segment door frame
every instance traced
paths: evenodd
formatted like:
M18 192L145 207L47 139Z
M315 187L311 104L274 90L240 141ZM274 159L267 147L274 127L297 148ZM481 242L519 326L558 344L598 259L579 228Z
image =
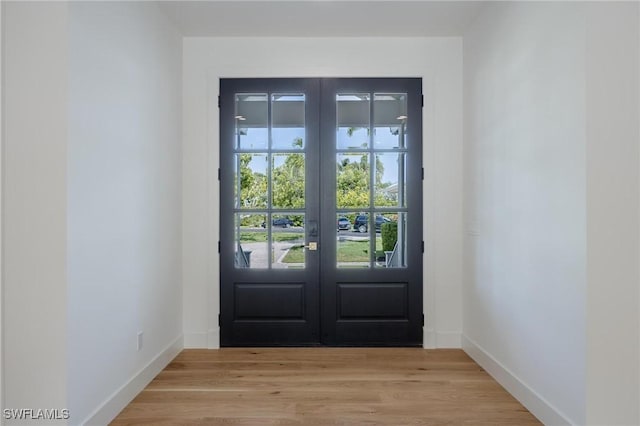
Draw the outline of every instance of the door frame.
M183 177L184 197L184 228L183 249L185 261L183 273L184 288L184 341L186 347L219 349L219 266L217 256L219 205L217 170L219 166L219 129L217 100L220 78L285 76L314 77L321 75L380 77L422 76L425 101L423 112L423 159L425 167L425 179L423 188L425 239L423 309L425 313L424 348L461 347L461 295L462 278L460 266L464 233L460 192L462 188L462 117L461 52L460 41L454 38L373 38L361 39L342 37L310 40L302 38L280 39L251 37L238 39L217 38L186 40L184 60L183 132L175 135L184 139ZM394 51L401 60L383 62L377 55L382 47ZM243 55L232 55L241 50Z

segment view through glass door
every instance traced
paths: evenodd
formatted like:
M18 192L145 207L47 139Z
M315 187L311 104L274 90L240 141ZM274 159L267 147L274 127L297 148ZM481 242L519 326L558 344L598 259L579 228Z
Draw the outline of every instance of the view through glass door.
M221 346L338 345L414 346L422 343L422 178L421 79L222 79L220 90L220 184Z

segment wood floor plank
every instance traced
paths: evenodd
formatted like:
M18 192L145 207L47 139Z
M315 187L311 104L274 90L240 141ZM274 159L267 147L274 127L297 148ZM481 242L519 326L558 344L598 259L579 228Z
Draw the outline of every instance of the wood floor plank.
M404 348L234 348L217 350L183 350L114 420L111 425L182 425L189 426L212 425L280 425L381 425L531 425L541 423L461 350L428 350Z

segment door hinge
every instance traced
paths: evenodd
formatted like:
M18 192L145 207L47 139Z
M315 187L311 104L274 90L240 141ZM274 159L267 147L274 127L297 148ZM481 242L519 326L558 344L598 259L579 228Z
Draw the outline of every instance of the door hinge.
M222 97L218 96L218 108L222 107L221 106L221 98Z
M218 241L218 253L221 253L221 243L222 242Z
M421 243L421 252L424 253L425 249L425 245L423 240Z
M423 167L421 170L421 179L424 181L425 174L424 169Z
M222 325L221 322L221 314L219 314L218 317L218 326L220 327ZM424 324L424 319L423 321L423 326Z
M422 315L422 326L426 325L425 324L425 317L423 313Z
M218 174L218 181L222 180L221 179L221 170L219 167L217 172Z
M424 95L421 95L421 107L424 107Z

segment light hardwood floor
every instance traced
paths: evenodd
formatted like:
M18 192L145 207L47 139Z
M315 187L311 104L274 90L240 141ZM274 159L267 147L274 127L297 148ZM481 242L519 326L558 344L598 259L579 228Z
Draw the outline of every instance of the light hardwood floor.
M218 350L184 350L121 412L111 425L394 425L521 425L540 424L536 418L531 414L461 350L431 350L396 348L263 348L257 349L231 348Z

